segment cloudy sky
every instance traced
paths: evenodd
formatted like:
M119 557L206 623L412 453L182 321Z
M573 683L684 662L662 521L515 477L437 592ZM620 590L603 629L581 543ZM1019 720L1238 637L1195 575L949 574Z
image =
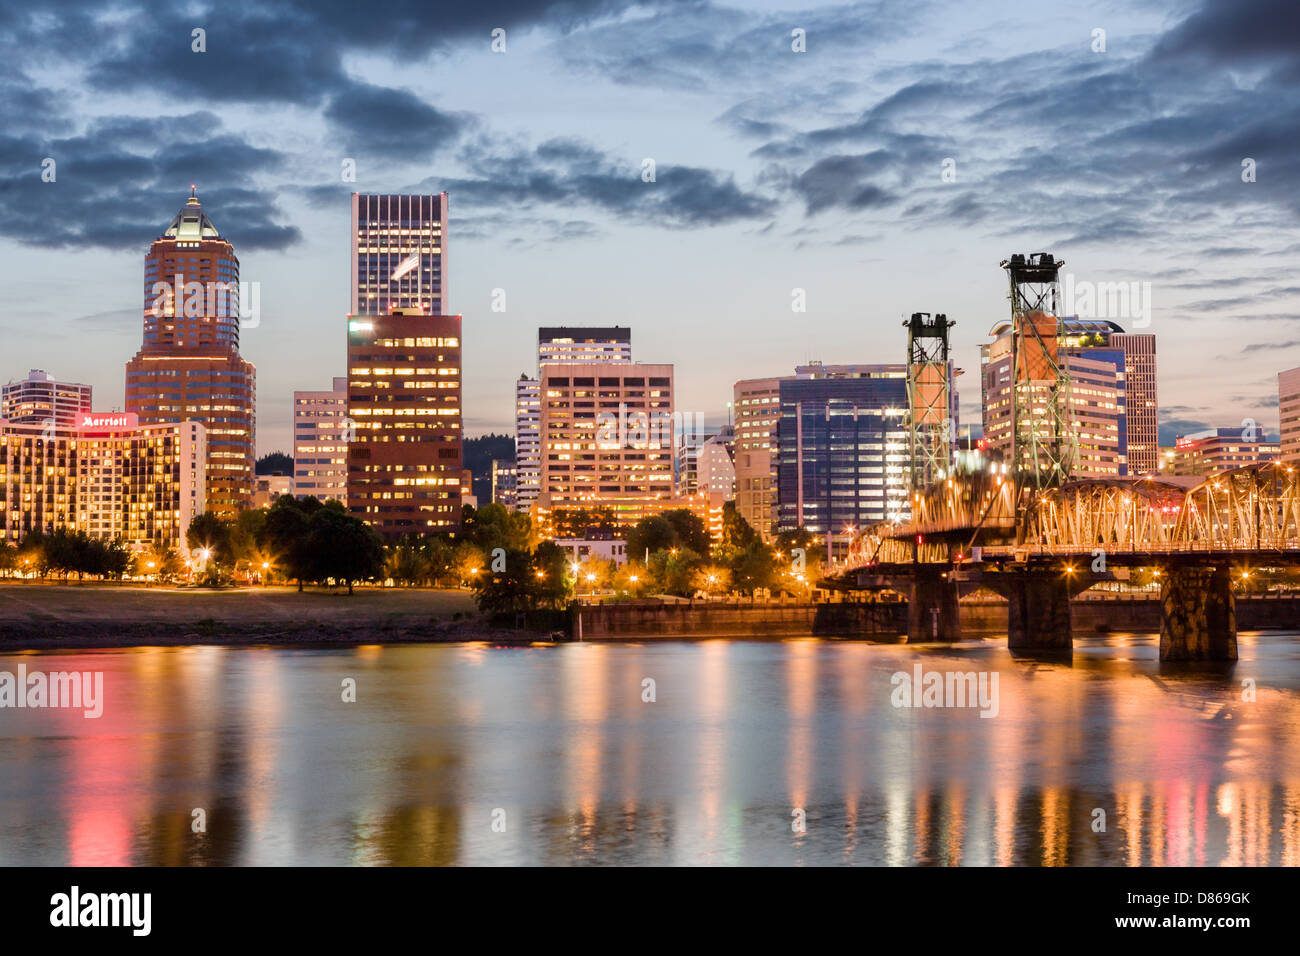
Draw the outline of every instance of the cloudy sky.
M122 405L124 364L140 346L143 255L196 182L206 211L237 249L243 280L261 283L261 324L244 331L242 353L259 368L258 452L290 447L291 390L326 386L344 367L350 192L449 192L448 289L450 310L464 314L466 434L513 430L513 380L533 367L539 324L630 325L635 359L677 364L678 406L722 421L735 379L787 373L800 362L897 362L905 357L904 314L946 311L954 327L964 420L978 421L978 346L1009 312L1000 260L1014 252L1053 251L1076 282L1149 283L1164 435L1253 419L1276 431L1276 372L1300 361L1300 5L1284 0L1089 3L884 0L852 4L479 0L463 3L272 0L154 4L104 2L0 3L0 263L0 381L37 367L94 385L98 410ZM194 29L205 29L206 52L192 51ZM345 159L356 161L356 183L342 181ZM55 160L55 182L41 181L44 159ZM505 290L505 312L492 311L494 289ZM806 312L792 312L794 289L806 296Z

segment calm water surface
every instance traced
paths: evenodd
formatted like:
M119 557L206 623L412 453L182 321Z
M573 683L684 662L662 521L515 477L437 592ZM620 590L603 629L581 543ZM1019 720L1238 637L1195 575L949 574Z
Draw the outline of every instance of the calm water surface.
M1013 660L1001 640L921 647L807 639L506 647L453 645L311 649L197 647L0 655L0 670L102 670L105 683L105 715L94 721L70 711L0 709L0 864L964 864L1300 864L1300 634L1243 634L1238 664L1198 669L1160 664L1152 638L1115 636L1078 643L1072 662ZM920 664L927 670L997 672L1000 713L988 720L973 709L899 709L891 705L891 674ZM191 833L192 809L206 809L207 833ZM340 700L345 677L357 680L357 703ZM1245 677L1256 681L1255 702L1241 699ZM656 702L642 702L645 678L655 680ZM1106 811L1106 832L1094 832L1095 807ZM792 830L796 808L806 814L806 833ZM496 810L504 810L505 833L492 829Z

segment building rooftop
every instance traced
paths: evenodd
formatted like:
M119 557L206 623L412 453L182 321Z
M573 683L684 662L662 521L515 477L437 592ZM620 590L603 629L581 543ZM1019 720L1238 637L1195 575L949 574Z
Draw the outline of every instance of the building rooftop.
M221 239L220 233L203 211L200 203L195 194L195 187L191 185L191 195L161 237L187 241L197 241L205 239Z

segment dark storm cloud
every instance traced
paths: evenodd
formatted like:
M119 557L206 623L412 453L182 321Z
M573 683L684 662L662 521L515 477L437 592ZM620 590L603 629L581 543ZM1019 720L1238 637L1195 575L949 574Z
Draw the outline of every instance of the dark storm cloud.
M1276 247L1276 235L1293 230L1300 212L1300 99L1291 68L1300 58L1297 8L1264 15L1265 3L1213 3L1177 24L1162 37L1128 39L1129 55L1098 55L1079 47L956 63L930 62L881 69L871 80L886 91L848 120L792 131L777 121L784 116L835 113L844 91L808 86L802 111L784 100L766 110L761 99L748 97L718 120L745 137L770 125L780 130L749 154L785 170L771 178L812 217L837 208L883 224L901 220L915 226L985 225L998 234L1033 232L1058 243L1100 245L1122 242L1134 249L1157 249L1197 227L1225 241L1203 254L1215 258ZM939 165L946 156L956 159L957 179L939 193ZM862 169L852 157L881 154L888 172ZM1257 164L1256 182L1242 182L1242 161L1249 157Z
M1193 65L1274 65L1284 70L1293 81L1300 77L1300 5L1274 0L1221 0L1207 3L1165 34L1153 49L1152 60L1158 63L1189 63Z
M222 232L240 249L282 248L300 239L298 228L280 223L273 192L247 186L253 175L280 169L284 159L275 151L259 148L222 129L214 115L205 112L150 118L109 116L93 122L78 136L45 138L29 135L0 137L0 234L40 247L95 246L110 248L142 248L165 228L187 195L187 183L202 182L202 198ZM42 162L53 159L54 182L42 181Z
M476 174L470 178L449 177L417 184L410 190L443 189L456 195L459 209L478 214L499 209L521 214L545 205L590 206L625 219L668 227L709 226L770 216L773 203L765 196L740 188L729 174L704 168L671 164L657 164L653 182L644 181L642 164L607 154L583 142L569 138L555 138L531 149L507 148L480 142L467 149L462 158Z
M892 171L895 160L885 151L876 151L868 154L831 156L820 160L797 178L793 190L803 199L807 214L812 215L834 206L841 206L851 210L870 209L888 205L895 200L876 180Z
M470 121L438 110L410 92L365 84L356 84L331 99L324 111L324 117L342 133L345 147L354 153L403 159L415 159L429 156L450 146Z
M492 29L523 30L543 26L563 32L619 14L631 5L627 0L513 0L432 6L425 0L367 4L344 0L264 0L253 2L200 3L184 8L135 2L102 2L62 4L58 18L17 3L2 7L8 29L0 41L0 53L9 63L67 62L68 50L76 50L89 89L109 93L144 93L198 103L281 104L320 108L350 152L422 159L451 144L467 123L404 90L377 87L348 74L343 64L349 53L377 54L413 61L470 44L488 54ZM60 119L60 99L48 91L0 87L0 105L32 127L47 130ZM641 8L692 7L677 0L652 0ZM202 53L193 49L195 29L205 30Z

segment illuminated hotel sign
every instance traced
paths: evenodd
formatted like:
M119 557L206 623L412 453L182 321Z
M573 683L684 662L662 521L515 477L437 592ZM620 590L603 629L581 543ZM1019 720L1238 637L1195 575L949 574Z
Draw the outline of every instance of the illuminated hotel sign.
M76 428L80 430L116 430L133 429L138 427L138 415L134 413L83 413L78 416Z

